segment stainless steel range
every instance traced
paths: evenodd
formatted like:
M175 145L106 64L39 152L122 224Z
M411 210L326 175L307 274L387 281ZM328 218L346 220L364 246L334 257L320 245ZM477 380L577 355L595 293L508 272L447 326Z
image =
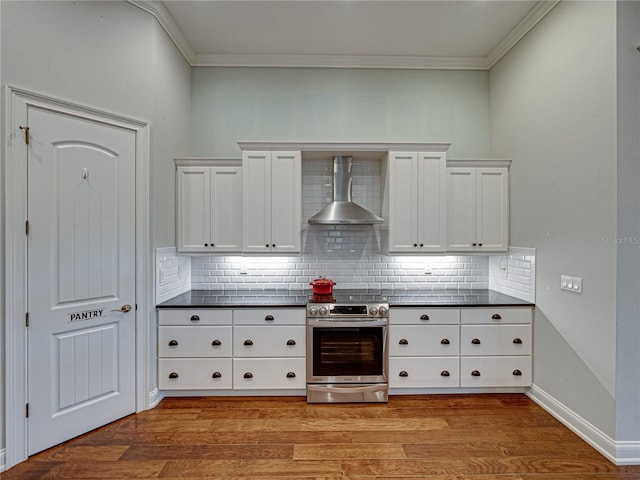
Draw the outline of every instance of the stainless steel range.
M332 295L327 296L315 296L307 306L307 402L312 403L357 402L386 402L388 398L388 318L389 304L384 302L335 301Z

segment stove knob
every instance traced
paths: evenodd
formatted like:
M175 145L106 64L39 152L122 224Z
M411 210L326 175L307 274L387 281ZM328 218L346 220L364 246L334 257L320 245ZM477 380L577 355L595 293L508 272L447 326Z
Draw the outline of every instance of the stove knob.
M378 310L378 313L382 316L383 316L387 315L388 311L387 307L385 306L380 306Z
M310 306L308 310L309 314L314 315L316 315L318 312L318 308L315 306Z
M321 306L320 308L319 306L319 311L320 315L325 316L327 314L328 310L326 306Z
M377 315L378 311L378 308L374 306L371 306L369 310L370 315L373 316Z

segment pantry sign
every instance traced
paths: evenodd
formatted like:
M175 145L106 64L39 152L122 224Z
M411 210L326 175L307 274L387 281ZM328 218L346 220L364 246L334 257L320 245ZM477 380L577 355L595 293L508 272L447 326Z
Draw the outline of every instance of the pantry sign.
M68 314L69 318L69 322L83 321L101 317L105 316L104 315L104 309L98 309L94 310L89 310L78 312L70 313Z

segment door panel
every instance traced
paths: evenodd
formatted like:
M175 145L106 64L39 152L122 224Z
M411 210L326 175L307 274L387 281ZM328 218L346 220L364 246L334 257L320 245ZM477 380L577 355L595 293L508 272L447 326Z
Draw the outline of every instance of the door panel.
M132 131L87 119L29 106L28 116L31 139L28 154L28 204L29 234L27 238L28 264L28 388L29 410L28 426L29 454L35 453L135 411L135 208L135 135Z

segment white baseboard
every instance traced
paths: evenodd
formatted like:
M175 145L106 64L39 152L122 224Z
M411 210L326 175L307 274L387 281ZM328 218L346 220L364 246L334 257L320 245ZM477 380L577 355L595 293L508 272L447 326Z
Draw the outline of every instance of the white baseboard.
M609 436L534 384L526 395L584 440L613 463L617 465L640 465L640 441L626 442L617 442Z
M2 448L4 449L0 449L0 472L4 472L6 469L6 449Z
M150 392L149 393L149 402L148 400L149 409L155 408L160 402L164 397L164 393L162 392L157 388Z

